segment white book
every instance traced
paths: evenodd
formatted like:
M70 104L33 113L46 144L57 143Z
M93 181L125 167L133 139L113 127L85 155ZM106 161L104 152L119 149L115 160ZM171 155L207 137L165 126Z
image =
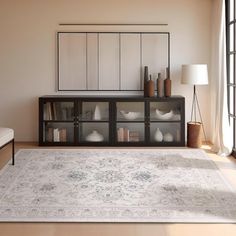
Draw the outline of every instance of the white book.
M123 139L124 142L129 142L129 129L125 128L124 129L124 133L123 131L124 135L123 133L124 138Z
M51 106L49 102L45 103L47 104L47 120L52 120L52 117Z
M47 104L44 104L43 109L43 118L44 120L48 120L48 115L47 108Z
M60 135L58 127L57 129L56 127L53 131L53 141L56 142L60 142Z
M117 141L119 142L123 142L124 140L124 128L118 128L117 133Z

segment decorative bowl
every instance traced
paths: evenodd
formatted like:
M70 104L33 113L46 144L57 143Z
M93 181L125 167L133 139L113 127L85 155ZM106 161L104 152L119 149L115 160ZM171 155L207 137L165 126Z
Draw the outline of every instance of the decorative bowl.
M174 114L173 110L170 110L169 112L158 110L160 109L156 109L156 110L155 114L157 119L162 120L168 120L172 119Z
M102 142L104 139L103 135L98 132L99 131L94 130L89 134L87 135L86 140L86 141L93 142Z
M130 112L132 111L128 112L124 111L125 110L120 110L120 112L125 119L128 120L134 120L138 118L140 116L141 112Z

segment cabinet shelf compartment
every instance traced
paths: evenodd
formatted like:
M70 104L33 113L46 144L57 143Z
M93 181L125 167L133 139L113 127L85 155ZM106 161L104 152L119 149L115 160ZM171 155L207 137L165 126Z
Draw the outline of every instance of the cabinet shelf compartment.
M43 140L44 142L53 143L73 143L74 141L74 123L70 123L66 122L67 123L57 122L46 122L45 124L44 122L43 135Z
M116 118L117 122L123 121L126 122L132 122L143 121L145 120L145 116L144 114L145 108L144 110L145 103L143 102L139 102L135 101L137 102L116 102Z
M145 124L143 123L125 123L121 122L123 123L117 123L116 132L116 142L121 143L131 143L144 142L145 140Z
M169 102L150 102L150 120L153 121L181 121L181 104L178 102L173 102L175 101Z
M79 124L79 142L82 143L108 143L109 141L109 123L107 122L84 122ZM103 137L102 138L102 139L99 138Z
M178 122L171 122L167 123L159 122L151 122L150 127L150 142L155 143L158 145L160 145L164 143L170 144L173 143L180 143L182 139L181 134L181 124ZM163 141L158 141L155 139L155 135L158 128L161 133L162 133L163 137L167 134L169 134L169 138L171 136L173 140L172 141L168 141L162 140Z
M91 101L87 102L83 101L81 104L81 109L79 117L79 120L83 122L84 121L104 122L108 122L109 120L109 102L102 102L94 101L96 102ZM79 109L80 111L80 107L79 105Z
M44 102L43 107L43 120L46 121L73 121L74 119L74 102L55 102L51 101L49 102Z

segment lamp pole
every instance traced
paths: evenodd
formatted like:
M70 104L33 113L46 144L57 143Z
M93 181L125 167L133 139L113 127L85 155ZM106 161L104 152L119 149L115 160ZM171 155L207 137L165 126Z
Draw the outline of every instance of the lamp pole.
M196 86L194 85L193 97L192 102L191 118L191 121L193 121L193 114L194 116L194 121L196 125Z
M196 90L196 85L194 85L193 98L192 106L191 117L191 121L193 121L192 117L193 117L194 114L194 121L196 125L197 121L196 123L196 118L197 110L198 110L199 115L201 122L203 130L205 140L206 142L206 135L204 126L202 117L199 104Z

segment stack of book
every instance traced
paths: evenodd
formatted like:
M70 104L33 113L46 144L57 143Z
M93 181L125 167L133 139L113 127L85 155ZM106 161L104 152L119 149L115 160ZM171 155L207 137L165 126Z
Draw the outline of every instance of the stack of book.
M67 140L67 130L64 128L61 129L57 128L48 128L46 134L46 141L49 142L66 142Z
M129 141L132 142L139 142L140 141L139 132L135 131L130 131L129 136Z
M118 128L117 131L117 141L120 142L138 142L139 140L139 132L135 131L130 131L129 129L125 128Z

